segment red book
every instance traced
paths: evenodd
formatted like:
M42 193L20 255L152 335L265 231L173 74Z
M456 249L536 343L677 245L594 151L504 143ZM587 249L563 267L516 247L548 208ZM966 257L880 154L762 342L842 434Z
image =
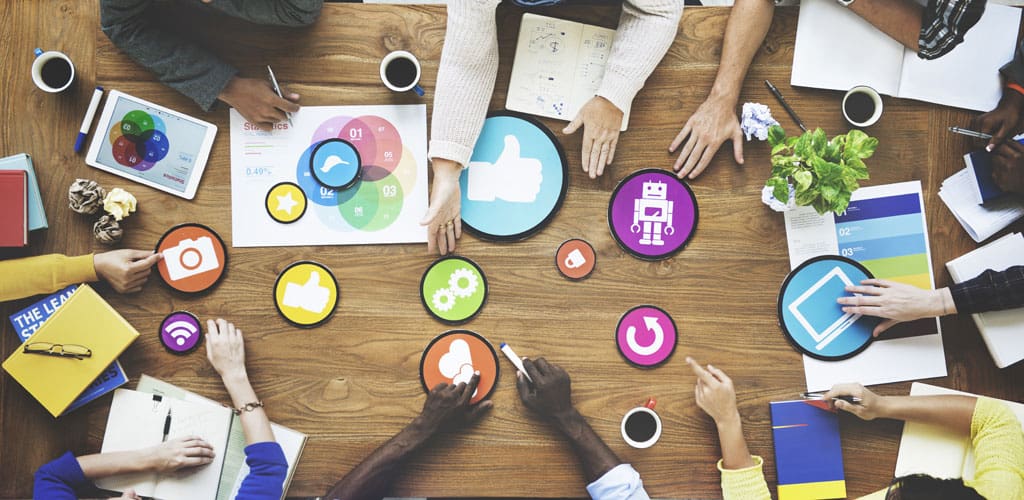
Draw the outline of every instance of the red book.
M18 170L12 171L0 171L0 247L23 247L28 245L28 217L27 198L28 188L26 171Z

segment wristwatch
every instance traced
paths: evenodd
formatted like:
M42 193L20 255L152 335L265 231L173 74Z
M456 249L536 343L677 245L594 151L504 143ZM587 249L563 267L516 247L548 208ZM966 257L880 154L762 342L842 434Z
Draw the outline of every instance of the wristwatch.
M840 5L844 7L848 7L853 4L855 0L836 0Z

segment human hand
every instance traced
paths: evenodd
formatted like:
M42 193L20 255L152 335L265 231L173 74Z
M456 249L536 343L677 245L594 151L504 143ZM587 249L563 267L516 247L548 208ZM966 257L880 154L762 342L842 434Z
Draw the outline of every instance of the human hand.
M1024 109L1024 96L1012 89L1004 89L1003 95L995 109L979 116L974 121L974 125L978 131L992 135L986 148L989 152L1020 131L1021 114Z
M143 456L147 457L150 462L148 469L157 472L171 472L188 467L194 467L211 463L215 455L213 447L207 442L198 436L194 435L172 439L144 450Z
M300 97L297 93L284 93L285 98L278 96L268 81L262 79L246 78L235 76L228 83L222 91L218 98L237 110L246 120L255 124L259 129L267 131L272 130L275 123L287 120L286 112L293 113L299 111L300 107L297 103Z
M525 406L547 418L558 417L574 410L571 400L571 379L565 370L558 366L547 362L544 358L539 358L535 361L523 358L523 366L533 383L529 382L521 372L517 372L517 388L521 399Z
M98 277L107 282L119 293L134 293L140 291L147 280L152 268L161 258L161 254L145 250L120 249L93 255L93 261L95 270Z
M447 425L458 425L474 422L484 413L494 406L490 400L484 401L473 407L470 402L477 388L480 378L480 372L476 371L468 383L450 384L441 383L434 387L428 395L421 414L417 420L428 432L433 432Z
M669 146L669 152L673 153L686 140L678 158L672 167L681 179L688 175L692 180L700 175L707 167L717 151L726 140L732 140L735 161L739 164L743 164L743 137L735 109L737 103L714 97L708 97L688 120Z
M218 317L215 323L212 319L207 321L206 348L207 357L213 367L224 380L246 377L244 344L241 330L236 328L233 324Z
M737 407L734 387L730 378L721 370L709 364L706 370L690 357L685 360L697 377L695 392L695 398L697 405L719 425L730 423L739 422L740 418Z
M876 337L896 324L921 318L941 316L949 312L956 312L948 288L937 290L925 290L911 285L880 279L868 279L861 281L861 286L846 286L846 292L864 294L859 296L849 296L837 298L837 303L841 304L843 312L886 318L875 327L872 335Z
M623 117L623 112L608 100L599 96L594 96L579 110L575 118L563 130L563 134L569 135L574 134L581 126L585 127L582 142L582 169L593 179L603 174L605 167L611 164L614 158Z
M838 384L823 395L823 399L829 403L831 407L849 412L864 420L872 420L885 415L886 397L878 395L867 389L863 385L855 383L848 384ZM855 404L835 398L840 396L848 396L860 398L860 403Z
M441 255L445 255L454 251L457 239L461 237L462 232L460 215L461 195L459 180L461 169L454 161L437 158L432 160L434 176L430 195L430 205L424 218L420 221L420 225L427 226L428 246L428 253L436 251Z
M1024 146L1014 140L1004 142L993 151L992 176L997 186L1003 191L1024 194Z
M123 494L117 499L128 500L142 500L142 498L136 493L134 489L130 488L123 492Z

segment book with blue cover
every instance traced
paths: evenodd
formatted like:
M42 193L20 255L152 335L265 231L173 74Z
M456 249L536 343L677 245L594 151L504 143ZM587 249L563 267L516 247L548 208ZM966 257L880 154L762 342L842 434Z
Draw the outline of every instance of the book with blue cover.
M771 402L770 407L778 485L778 500L810 500L840 498L846 498L846 487L838 420L838 414L829 410L826 401L797 400L793 401Z
M22 342L26 341L60 306L64 304L77 289L79 285L71 285L11 315L9 319ZM127 383L128 379L122 367L118 361L114 361L84 390L64 412L66 414L106 394Z
M21 170L26 172L28 183L28 227L30 231L47 228L48 224L38 182L30 155L22 153L3 158L0 158L0 170Z

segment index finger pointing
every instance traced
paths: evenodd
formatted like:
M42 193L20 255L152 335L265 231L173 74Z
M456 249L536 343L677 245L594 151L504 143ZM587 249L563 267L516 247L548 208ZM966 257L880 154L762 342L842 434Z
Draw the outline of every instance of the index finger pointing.
M717 381L713 376L697 363L694 359L687 357L686 361L690 366L695 375L699 378L699 380L705 384L710 385L717 383Z
M480 378L480 372L477 370L471 378L469 383L463 388L463 391L459 398L458 404L461 406L466 405L471 399L477 388Z

